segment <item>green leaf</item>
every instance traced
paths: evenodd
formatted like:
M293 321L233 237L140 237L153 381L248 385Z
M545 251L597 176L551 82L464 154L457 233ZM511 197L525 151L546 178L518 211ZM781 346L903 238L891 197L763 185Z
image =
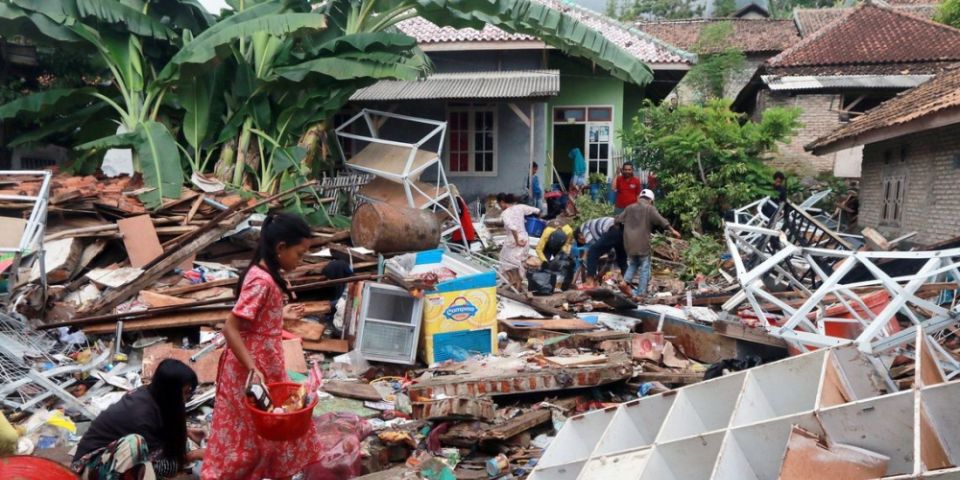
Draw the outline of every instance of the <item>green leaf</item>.
M307 154L306 149L297 145L273 149L273 157L271 165L273 175L278 176L289 170L299 169L300 164Z
M116 134L98 139L78 145L74 148L81 151L88 150L100 151L115 148L133 148L137 146L141 140L140 136L138 132L128 133Z
M50 143L58 143L54 137L69 132L67 135L70 139L81 138L90 130L94 129L92 124L106 122L111 125L114 131L117 125L111 121L109 115L99 115L109 107L106 103L98 102L80 110L72 111L65 116L51 120L45 120L42 125L14 138L7 144L7 148L14 148L25 145L46 141ZM94 115L98 115L99 121L90 121ZM102 126L96 125L97 129Z
M145 184L155 189L140 196L141 199L148 208L157 208L163 203L163 199L176 199L180 197L183 183L183 175L180 159L180 153L173 137L167 128L163 124L153 121L148 121L138 126L137 133L141 139L135 147L137 151Z
M42 118L55 114L59 110L83 103L89 103L92 99L91 94L97 91L93 87L74 89L53 89L29 94L0 106L0 119L7 119L27 115L37 118Z
M283 6L275 2L255 6L219 22L199 35L181 49L168 63L158 75L158 81L165 82L177 79L181 67L188 64L204 64L214 59L229 53L227 49L218 54L218 49L239 39L261 32L276 36L297 34L302 31L319 30L325 28L325 20L323 16L315 13L276 13L283 10Z
M54 20L49 16L31 9L24 9L17 5L6 3L0 3L0 35L6 38L13 38L17 36L24 36L40 43L78 43L83 40L78 37L68 28Z
M314 75L332 78L336 80L348 80L362 78L378 79L411 80L419 78L422 71L417 65L396 64L392 65L355 59L337 58L320 58L291 66L277 68L276 72L282 77L293 82L300 82L310 75Z
M211 87L212 77L193 76L185 86L181 87L182 91L180 98L181 104L185 111L183 123L183 133L187 141L195 151L200 150L202 143L206 138L209 131L213 94Z
M154 38L160 40L170 40L178 38L178 35L166 26L142 12L114 0L75 0L78 16L86 20L93 20L99 23L109 24L124 31L143 37Z

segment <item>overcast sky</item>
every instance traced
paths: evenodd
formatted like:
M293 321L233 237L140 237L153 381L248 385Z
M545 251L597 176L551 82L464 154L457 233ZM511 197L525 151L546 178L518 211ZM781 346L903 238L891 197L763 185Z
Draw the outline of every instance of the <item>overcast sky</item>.
M227 7L225 0L200 0L200 3L204 5L208 10L214 13L219 13L221 9Z

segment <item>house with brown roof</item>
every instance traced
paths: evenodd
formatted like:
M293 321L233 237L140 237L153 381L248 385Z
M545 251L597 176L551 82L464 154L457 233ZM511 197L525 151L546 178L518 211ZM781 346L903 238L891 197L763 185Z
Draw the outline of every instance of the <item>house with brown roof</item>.
M858 157L859 150L843 151L815 157L802 147L815 139L829 133L903 91L921 84L946 68L960 62L960 31L914 14L900 6L894 6L878 1L868 0L842 12L822 27L805 35L801 41L767 61L761 71L755 88L745 90L737 99L735 107L758 116L767 108L775 106L799 107L802 111L800 121L804 125L790 144L781 148L779 161L785 168L810 173L833 169L837 158ZM858 177L856 162L842 161L834 171L837 175Z
M915 243L929 245L953 239L960 235L960 123L960 68L952 68L921 85L907 91L849 122L842 127L809 143L806 148L815 155L825 156L853 148L862 148L859 225L874 227L891 238L916 231Z
M710 53L730 48L744 53L746 61L742 68L732 74L725 84L725 97L736 98L754 76L759 68L770 58L797 43L800 39L793 20L780 20L765 18L734 18L695 19L641 22L634 23L638 29L677 47L691 52ZM674 94L680 103L687 103L699 100L697 92L690 88L684 88L685 84L681 82ZM722 27L728 31L728 35L718 42L711 42L710 46L703 45L704 32Z
M574 169L567 152L578 147L588 162L588 171L611 175L620 161L618 132L629 123L646 98L663 99L690 68L695 56L635 28L579 6L557 0L535 0L583 22L651 68L655 78L644 87L616 77L600 67L545 45L539 38L509 33L488 24L481 30L440 27L422 18L407 19L398 25L400 30L414 38L433 63L433 73L424 79L413 81L383 81L356 92L351 98L352 109L369 108L417 117L447 121L447 137L442 148L446 175L468 201L499 191L523 193L530 161L540 164L541 185L548 187L555 178L551 164L565 183ZM424 132L391 132L416 138ZM342 146L348 157L356 147L348 143ZM341 123L352 112L346 111L337 123ZM396 122L387 122L382 128L391 129Z

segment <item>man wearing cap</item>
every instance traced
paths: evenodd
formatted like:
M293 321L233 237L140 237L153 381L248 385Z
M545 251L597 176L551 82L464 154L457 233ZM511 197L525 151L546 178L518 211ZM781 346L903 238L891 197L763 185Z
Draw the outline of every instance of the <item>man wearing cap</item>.
M667 220L663 218L653 204L654 194L651 190L645 189L641 191L637 202L629 206L617 216L616 222L623 225L624 247L628 257L628 268L623 280L629 283L639 271L639 280L637 290L633 293L637 296L645 296L650 278L651 266L651 252L650 239L654 227L659 227L667 230L676 238L680 238L680 233L673 228Z

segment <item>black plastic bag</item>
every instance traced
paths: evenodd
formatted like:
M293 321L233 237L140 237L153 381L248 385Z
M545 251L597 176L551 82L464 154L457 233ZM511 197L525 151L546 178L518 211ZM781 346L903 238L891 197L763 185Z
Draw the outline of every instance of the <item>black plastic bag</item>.
M707 369L704 375L704 380L720 377L728 373L752 368L758 366L764 362L758 355L749 355L742 359L735 358L725 359L710 365Z
M541 270L537 271L528 270L526 274L528 285L528 290L535 295L549 295L553 294L557 276L551 272Z
M542 269L554 273L561 284L560 288L565 291L569 289L573 281L575 270L575 261L571 256L565 253L561 253L548 262Z

